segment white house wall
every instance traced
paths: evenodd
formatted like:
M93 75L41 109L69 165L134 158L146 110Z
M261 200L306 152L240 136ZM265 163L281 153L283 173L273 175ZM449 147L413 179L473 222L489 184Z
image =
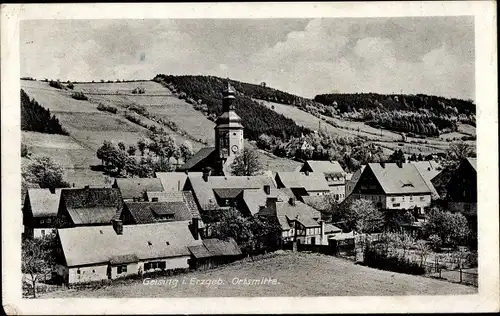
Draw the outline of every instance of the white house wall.
M98 265L83 267L72 267L68 269L68 282L69 284L90 282L94 281L98 281L107 279L107 264ZM80 273L77 273L79 269Z

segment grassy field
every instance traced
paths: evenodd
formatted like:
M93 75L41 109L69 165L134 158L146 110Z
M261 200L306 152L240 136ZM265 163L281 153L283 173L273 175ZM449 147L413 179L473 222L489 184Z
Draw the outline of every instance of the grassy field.
M51 88L46 82L34 81L21 81L21 87L32 98L56 115L63 127L69 132L70 136L53 135L28 132L23 132L23 142L27 144L34 155L46 155L51 157L65 169L68 182L77 184L100 183L106 178L99 172L90 170L90 166L99 165L100 161L96 157L96 151L106 139L116 143L121 142L127 145L136 145L139 139L148 137L148 129L131 122L125 118L126 108L132 105L144 106L148 112L155 116L175 123L186 135L181 135L164 125L139 115L140 120L149 125L161 126L179 142L190 141L195 152L206 145L196 140L206 141L211 146L214 142L214 123L206 118L201 112L194 110L193 106L173 96L169 89L152 81L117 83L87 83L75 84L74 91L82 91L90 100L80 101L71 98L71 90ZM300 164L259 150L263 168L275 171L293 171ZM115 114L96 110L99 103L116 107L119 111ZM143 95L135 95L130 92L137 87L142 87L147 92ZM30 163L25 158L23 163ZM249 142L247 146L253 146Z
M302 253L282 252L273 256L253 262L249 261L237 262L230 265L207 271L197 271L182 275L162 278L166 283L162 285L145 285L141 280L131 280L117 281L113 285L94 290L78 290L54 292L42 296L42 298L77 297L146 297L150 298L163 297L194 297L291 296L373 296L396 295L435 295L468 294L477 293L477 288L456 284L434 279L379 270L353 264L349 261L325 255L310 253ZM260 280L264 278L276 279L276 284L255 285L233 284L234 280L246 279L251 280ZM190 284L191 280L222 280L223 284L217 285L202 285ZM176 279L177 286L173 286Z

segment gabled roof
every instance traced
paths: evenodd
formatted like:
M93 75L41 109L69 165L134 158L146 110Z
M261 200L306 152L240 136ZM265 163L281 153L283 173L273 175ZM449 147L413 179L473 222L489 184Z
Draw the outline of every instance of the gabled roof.
M86 208L68 208L67 210L72 221L76 225L81 225L104 224L109 224L119 210L115 207L96 206L98 207Z
M276 187L271 177L265 176L209 176L208 181L206 181L200 176L193 175L189 174L189 180L193 189L193 193L199 204L203 210L217 209L218 207L215 195L214 190L218 190L219 193L223 191L222 189L231 189L230 192L242 191L248 189L262 189L265 185L269 185L271 189Z
M228 238L228 240L222 240L213 238L211 239L205 239L202 241L203 245L192 246L188 249L194 257L199 259L204 258L218 256L230 256L241 255L242 253L239 247L233 238Z
M192 218L200 218L200 214L195 200L192 191L170 191L168 192L147 192L146 194L149 202L151 202L153 198L157 198L159 202L182 202L186 204L191 214Z
M338 161L332 161L334 162L329 161L309 160L307 160L305 164L309 165L309 166L312 170L312 172L318 172L326 174L336 174L341 175L345 174L343 169L340 165Z
M434 161L420 161L416 162L411 162L417 169L431 191L431 193L434 197L438 197L439 196L431 180L436 176L442 171L442 168L440 164Z
M366 166L367 165L362 165L361 168L354 172L351 177L349 181L353 183L354 184L356 184L360 177L361 177L362 173L364 170Z
M129 211L134 220L138 224L145 224L154 223L159 221L158 216L171 214L173 216L173 220L178 221L184 221L192 219L192 215L190 211L188 206L183 202L124 202L126 207Z
M61 194L61 202L65 204L67 208L81 208L104 207L117 207L122 205L122 197L118 188L82 188L80 189L62 189Z
M32 215L34 217L42 217L57 216L61 193L61 189L55 189L54 194L48 189L28 189L27 193L31 207Z
M65 206L74 225L99 224L106 224L110 222L117 213L121 210L123 203L119 189L115 188L85 188L81 189L61 189L61 205Z
M403 163L399 166L395 163L384 163L383 166L379 163L369 163L368 166L375 176L386 194L402 194L431 193L431 189L427 185L425 181L416 168L412 163ZM365 174L366 170L362 173Z
M283 202L276 202L276 214L281 224L284 217L289 221L296 220L306 227L318 227L321 225L313 218L321 218L321 213L315 209L299 201L295 201L295 205L291 205L288 200ZM282 224L282 229L287 229L286 226L284 228Z
M204 160L214 152L215 152L215 147L205 147L200 149L197 153L188 160L185 164L178 168L180 170L188 170L196 166L196 165Z
M183 191L186 181L188 177L188 174L181 172L156 172L156 178L160 179L164 191ZM192 174L201 176L203 173L193 172Z
M138 225L123 225L123 235L117 235L112 226L87 226L57 230L65 258L68 267L104 263L127 256L141 260L189 255L188 247L202 244L202 240L195 240L188 227L189 221L172 222Z
M331 224L324 224L324 229L325 234L328 233L341 233L342 231L341 229Z
M266 201L268 197L274 197L278 198L278 201L287 201L290 197L286 193L279 189L271 189L268 196L263 189L247 189L243 191L243 200L252 215L258 214L261 206L266 206Z
M143 194L147 191L163 191L162 182L157 178L126 178L122 179L118 178L120 179L116 179L115 184L120 190L123 199L142 198Z
M303 188L307 191L330 191L328 184L323 174L324 173L317 173L315 172L306 174L299 172L278 172L277 177L286 188Z
M466 158L466 159L476 172L477 172L477 158Z

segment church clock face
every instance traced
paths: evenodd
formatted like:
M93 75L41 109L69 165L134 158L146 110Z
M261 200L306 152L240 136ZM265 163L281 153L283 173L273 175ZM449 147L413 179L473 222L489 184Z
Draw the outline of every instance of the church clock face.
M237 145L233 145L231 148L232 152L235 153L238 151L238 146Z

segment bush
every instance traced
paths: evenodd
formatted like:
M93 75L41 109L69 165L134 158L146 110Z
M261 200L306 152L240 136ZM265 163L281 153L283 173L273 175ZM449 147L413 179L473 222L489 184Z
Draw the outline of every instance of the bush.
M67 88L73 90L74 86L75 85L71 82L68 82L67 84Z
M73 99L80 100L84 100L84 101L88 100L88 97L83 94L85 93L81 92L73 92L71 96L72 96Z
M21 144L21 157L27 157L29 154L27 145L23 144Z
M139 114L144 116L148 116L149 113L148 112L145 107L136 105L135 105L128 107L128 110L133 111Z
M425 268L421 266L416 262L412 262L404 257L390 256L382 249L373 246L367 245L364 252L364 263L368 266L374 268L396 272L417 275L421 275L425 274Z
M134 89L132 91L133 94L143 94L145 93L145 89L141 87L138 87Z
M55 81L51 80L50 79L49 86L59 89L64 89L64 88L60 81L59 80Z
M117 112L117 108L112 106L107 106L101 103L100 102L97 108L98 110L103 111L107 111L111 113L116 114Z

